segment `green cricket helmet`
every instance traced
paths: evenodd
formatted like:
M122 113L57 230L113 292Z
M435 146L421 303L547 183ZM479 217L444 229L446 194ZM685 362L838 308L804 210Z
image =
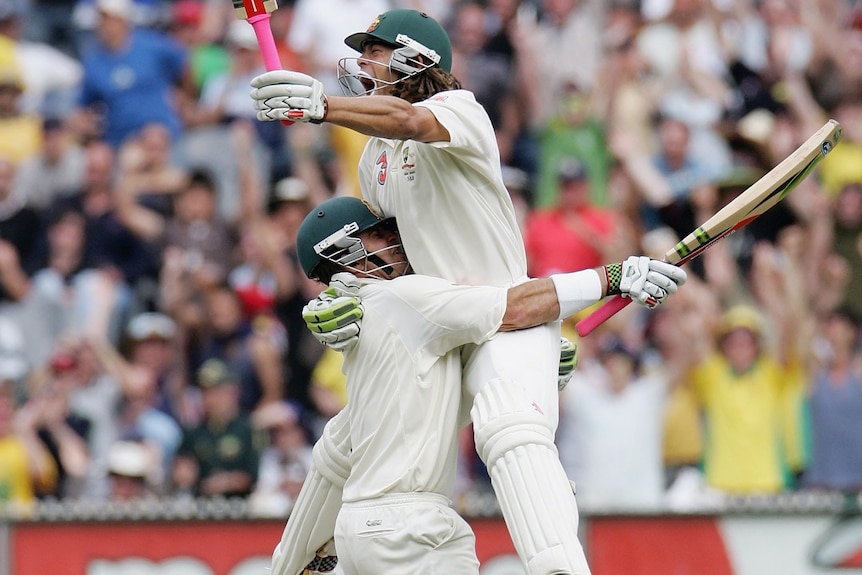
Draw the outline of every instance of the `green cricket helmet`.
M368 42L380 42L396 47L396 51L390 64L392 68L409 75L414 74L430 66L419 64L416 58L420 54L448 73L451 72L452 58L452 49L449 37L443 27L434 19L423 12L407 9L394 9L381 14L373 21L365 32L354 33L345 39L345 43L354 50L361 53Z
M384 223L394 223L393 219L382 218L373 212L367 204L358 198L350 196L339 196L325 201L313 209L304 219L298 230L296 246L298 258L302 269L309 278L316 279L315 270L322 261L326 260L345 267L351 267L370 256L361 240L356 236L362 232Z

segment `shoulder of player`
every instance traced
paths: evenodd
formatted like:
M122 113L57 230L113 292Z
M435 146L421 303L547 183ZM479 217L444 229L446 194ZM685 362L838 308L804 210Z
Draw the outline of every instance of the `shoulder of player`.
M430 107L437 106L476 105L479 105L473 92L465 89L455 89L442 91L435 94L424 100L414 103L414 106Z

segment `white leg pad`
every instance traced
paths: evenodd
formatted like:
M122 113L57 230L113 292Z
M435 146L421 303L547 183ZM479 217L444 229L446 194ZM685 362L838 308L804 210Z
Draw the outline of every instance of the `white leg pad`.
M319 441L314 446L312 467L307 476L291 511L281 539L272 556L272 574L277 575L298 575L314 559L317 550L333 540L336 519L342 503L342 489L350 470L348 456L350 451L349 430L346 413L342 411L328 422Z
M471 410L477 451L488 469L492 484L515 547L529 575L586 575L590 573L582 547L578 539L578 511L572 487L559 461L551 420L526 403L514 408L512 398L517 397L518 388L503 379L487 382L476 396Z

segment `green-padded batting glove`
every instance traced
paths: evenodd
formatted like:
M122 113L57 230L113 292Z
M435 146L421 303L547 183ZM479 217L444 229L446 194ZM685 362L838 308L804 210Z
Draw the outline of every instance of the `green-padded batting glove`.
M344 352L352 348L358 341L363 311L359 298L347 296L338 296L333 288L327 288L316 298L308 302L302 310L302 316L308 328L317 340L335 350Z
M558 377L558 388L561 392L572 378L578 361L577 354L577 345L564 337L561 337L560 359Z

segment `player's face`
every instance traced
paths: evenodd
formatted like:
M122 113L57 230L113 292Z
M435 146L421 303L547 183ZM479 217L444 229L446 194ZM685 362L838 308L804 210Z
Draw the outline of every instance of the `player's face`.
M356 62L362 74L358 78L369 95L386 95L392 91L392 83L399 79L389 66L390 60L394 49L383 44L369 44L364 47L361 57Z
M362 241L368 254L364 261L355 265L363 275L385 279L391 279L404 275L411 270L402 247L398 233L392 230L379 226L360 233L357 237Z

